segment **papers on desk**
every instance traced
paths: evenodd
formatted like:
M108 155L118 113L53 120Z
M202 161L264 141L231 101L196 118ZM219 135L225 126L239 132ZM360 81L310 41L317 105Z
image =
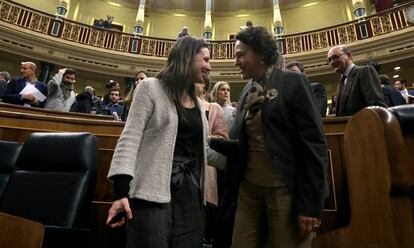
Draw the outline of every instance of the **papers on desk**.
M34 95L38 101L43 102L46 98L46 96L41 92L32 84L28 83L26 86L19 94L27 94L29 93Z

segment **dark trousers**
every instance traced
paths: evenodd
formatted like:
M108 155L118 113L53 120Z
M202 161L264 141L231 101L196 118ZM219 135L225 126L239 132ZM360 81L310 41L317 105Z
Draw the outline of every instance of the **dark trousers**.
M171 202L166 204L150 202L138 199L131 199L131 206L133 218L127 225L127 248L196 248L200 247L202 228L202 218L201 195L200 191L191 181L187 176L180 187L171 189Z

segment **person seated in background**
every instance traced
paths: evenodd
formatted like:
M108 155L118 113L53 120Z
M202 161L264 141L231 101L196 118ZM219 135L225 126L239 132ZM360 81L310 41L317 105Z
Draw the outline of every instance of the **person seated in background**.
M98 110L102 103L102 99L98 96L97 97L96 91L93 87L89 86L87 86L86 85L85 90L88 90L88 92L91 92L92 96L93 107L92 108L94 109L95 113L95 115L97 110Z
M397 89L404 98L407 104L412 102L414 97L414 92L408 90L407 87L407 80L403 79L399 80L394 83L394 88Z
M133 99L136 86L143 80L148 77L149 77L149 73L145 71L140 71L136 74L134 83L130 90L125 98L123 105L124 105L123 110L123 114L122 119L125 123L127 121L129 110Z
M103 23L103 27L107 29L112 29L112 23L114 19L114 16L107 15L107 21L106 19Z
M8 82L9 82L11 77L9 73L7 71L4 71L0 72L0 100L1 100L7 89Z
M246 20L246 25L245 26L241 26L240 29L240 30L244 30L244 29L253 27L253 25L252 21L248 20L247 22Z
M229 130L232 127L234 119L234 115L235 108L230 105L231 104L230 95L230 86L227 82L221 81L222 82L217 82L214 86L211 92L211 95L212 101L217 103L222 107L226 121L226 123Z
M394 88L390 86L389 87L390 81L389 76L385 75L381 75L379 76L380 80L380 83L382 90L385 102L388 107L392 107L394 106L406 104L406 101L400 92Z
M43 108L45 99L48 94L46 84L37 80L35 73L36 73L37 67L35 63L31 62L22 62L21 65L21 70L20 70L22 77L10 80L8 84L6 92L3 97L4 102L13 104L22 105L29 107L38 107Z
M285 56L284 56L280 54L279 53L276 64L275 63L275 67L282 70L286 70L286 60Z
M112 88L114 89L109 90L110 103L105 105L101 105L97 113L99 114L106 115L116 115L113 113L116 113L119 118L122 116L123 112L123 107L120 103L119 105L120 95L120 90L116 88Z
M94 23L95 28L96 27L100 27L103 28L104 26L104 20L102 19L98 19L100 20L96 20Z
M318 112L320 112L321 116L322 117L326 117L327 105L327 100L326 91L323 85L319 83L311 83L311 86L314 94L317 101L318 108ZM286 70L291 71L293 71L306 75L304 68L304 66L301 62L297 61L292 61L286 64Z
M87 113L92 113L96 114L96 109L94 106L92 98L93 95L95 90L90 86L86 86L84 90L76 96L76 101L72 106L70 110L70 112Z
M114 89L112 88L119 89L120 89L120 83L114 80L109 80L106 84L105 86L107 90L107 92L104 96L101 104L104 105L106 105L110 103L111 101L110 102L109 90Z
M69 112L72 105L76 102L76 98L74 90L74 86L76 74L76 70L69 68L65 68L59 70L57 74L48 82L48 94L45 105L45 108L58 111Z
M188 31L188 27L184 26L182 29L182 31L178 33L178 37L176 38L181 38L185 36L190 35Z

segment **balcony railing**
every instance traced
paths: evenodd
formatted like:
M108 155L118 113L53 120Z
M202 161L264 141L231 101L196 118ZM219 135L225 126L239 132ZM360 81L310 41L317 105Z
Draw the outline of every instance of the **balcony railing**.
M131 34L108 30L64 19L58 19L54 16L22 5L8 0L0 0L0 23L5 22L29 30L76 43L82 44L109 50L120 52L159 57L167 57L168 54L175 41L174 39L165 39L143 36L137 37ZM348 43L371 38L407 28L413 24L407 23L406 13L407 9L414 6L414 2L411 2L372 16L367 17L363 22L354 21L335 26L303 33L287 35L283 36L280 42L284 54L292 54L327 48L335 45ZM223 59L233 59L234 41L229 40L227 41L210 41L212 59L222 60Z

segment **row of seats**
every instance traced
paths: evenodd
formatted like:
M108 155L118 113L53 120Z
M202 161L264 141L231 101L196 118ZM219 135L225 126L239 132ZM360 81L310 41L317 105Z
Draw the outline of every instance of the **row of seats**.
M44 225L43 247L83 247L87 245L87 239L90 235L87 225L91 202L96 181L98 154L97 138L89 133L32 133L24 144L17 142L0 141L0 212L39 222Z

